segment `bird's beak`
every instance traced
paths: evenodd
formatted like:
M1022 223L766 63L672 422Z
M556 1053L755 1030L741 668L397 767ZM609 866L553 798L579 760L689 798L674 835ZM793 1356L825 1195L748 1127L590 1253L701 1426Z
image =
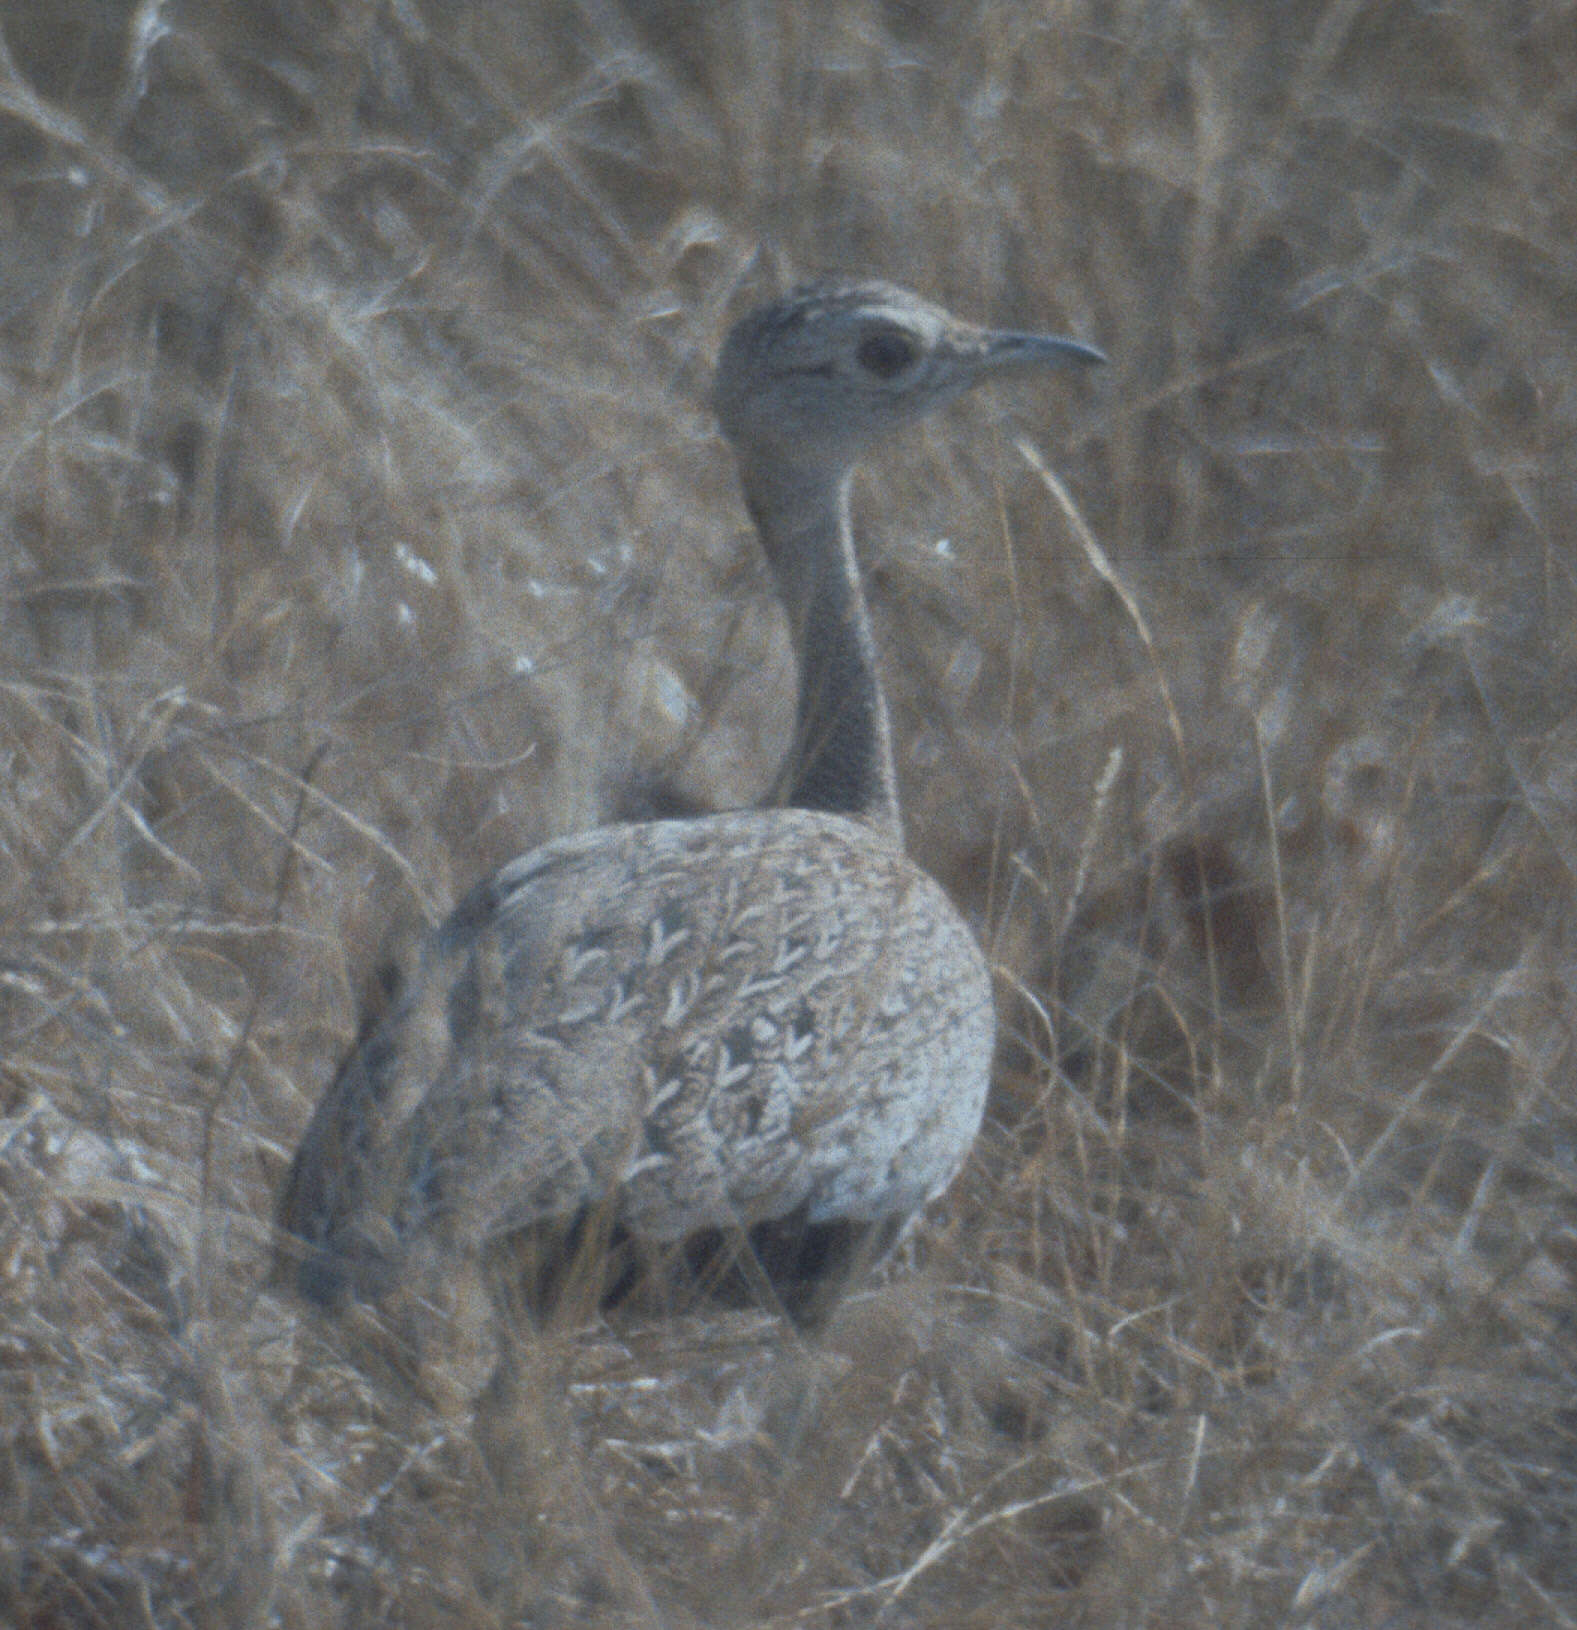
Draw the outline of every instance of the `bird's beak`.
M1099 349L1068 337L1014 332L987 332L983 337L981 359L993 370L1026 367L1064 367L1072 365L1086 366L1105 363L1108 359Z

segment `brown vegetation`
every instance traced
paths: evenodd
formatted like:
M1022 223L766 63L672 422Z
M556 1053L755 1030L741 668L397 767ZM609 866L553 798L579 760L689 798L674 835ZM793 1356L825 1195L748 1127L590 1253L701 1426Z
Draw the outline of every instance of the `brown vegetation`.
M1508 0L881 5L115 3L6 7L0 28L0 1620L33 1630L73 1625L732 1626L1505 1626L1577 1624L1577 708L1577 42L1566 7ZM1077 331L1113 357L1099 382L1022 387L920 431L858 488L914 850L972 916L993 956L1005 1033L989 1127L965 1176L890 1268L811 1340L737 1310L519 1332L492 1384L480 1313L458 1306L418 1360L367 1315L329 1322L264 1288L271 1193L383 965L483 872L544 837L645 807L746 804L768 785L789 717L787 648L703 391L727 316L788 278L830 270L895 277L979 319Z

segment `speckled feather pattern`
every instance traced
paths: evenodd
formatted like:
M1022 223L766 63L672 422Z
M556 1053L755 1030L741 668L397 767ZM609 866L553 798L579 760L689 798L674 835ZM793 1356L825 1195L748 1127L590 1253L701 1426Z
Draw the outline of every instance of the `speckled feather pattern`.
M603 828L545 845L492 877L461 905L436 939L416 988L366 1043L319 1107L292 1174L292 1228L364 1282L397 1266L405 1240L424 1237L463 1251L490 1236L605 1202L631 1233L666 1242L708 1227L744 1226L802 1211L808 1222L904 1218L948 1184L967 1154L982 1113L993 1027L988 971L976 941L940 888L883 833L858 820L794 809Z

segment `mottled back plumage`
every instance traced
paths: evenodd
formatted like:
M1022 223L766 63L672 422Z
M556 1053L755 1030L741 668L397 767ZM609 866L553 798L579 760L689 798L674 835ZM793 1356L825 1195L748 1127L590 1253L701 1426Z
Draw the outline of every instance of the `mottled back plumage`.
M454 911L387 1015L368 1029L320 1104L293 1163L278 1210L299 1288L322 1302L391 1290L418 1246L426 1261L469 1257L500 1236L597 1215L608 1231L662 1245L709 1233L742 1240L762 1229L868 1230L883 1243L957 1172L979 1126L993 1043L989 973L974 937L938 885L903 854L887 719L847 516L851 462L893 427L1012 367L1099 359L1074 341L979 330L888 284L830 284L802 291L745 316L723 344L714 397L801 659L798 727L781 785L782 808L605 827L546 844L489 878Z

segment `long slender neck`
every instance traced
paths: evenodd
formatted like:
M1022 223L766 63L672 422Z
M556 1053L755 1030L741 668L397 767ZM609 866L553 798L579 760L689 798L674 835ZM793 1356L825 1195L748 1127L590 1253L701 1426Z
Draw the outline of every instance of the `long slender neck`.
M849 470L794 467L741 457L741 473L746 499L788 616L799 664L798 716L794 744L780 780L781 801L790 806L863 817L902 839L888 712L877 675L876 653L852 538L849 513Z

